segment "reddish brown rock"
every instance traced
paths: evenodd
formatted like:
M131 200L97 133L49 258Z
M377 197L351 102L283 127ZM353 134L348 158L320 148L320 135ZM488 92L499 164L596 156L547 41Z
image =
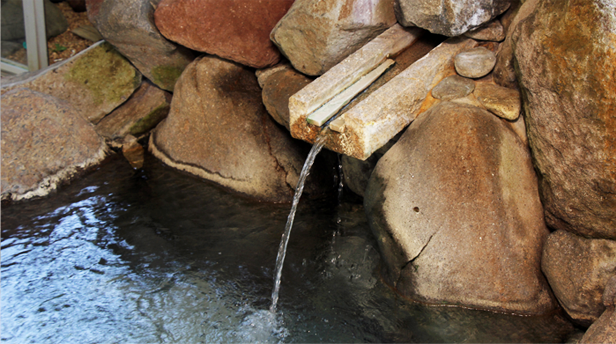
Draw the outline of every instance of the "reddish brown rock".
M517 25L512 37L516 71L521 91L529 142L540 181L540 188L547 224L554 229L563 229L586 237L616 239L616 62L616 15L616 4L610 1L594 0L575 0L564 2L556 0L544 0L538 2L536 10Z
M279 61L280 55L278 50L269 38L270 33L275 25L284 15L292 4L294 0L202 0L197 2L190 0L165 0L160 3L155 12L155 23L162 34L168 39L195 50L213 54L255 68L262 68L273 65Z
M60 184L69 180L79 171L94 165L101 161L106 156L106 146L103 140L95 131L92 125L67 102L48 95L25 88L18 88L2 94L2 123L1 142L2 146L1 181L1 189L2 199L17 200L46 195Z

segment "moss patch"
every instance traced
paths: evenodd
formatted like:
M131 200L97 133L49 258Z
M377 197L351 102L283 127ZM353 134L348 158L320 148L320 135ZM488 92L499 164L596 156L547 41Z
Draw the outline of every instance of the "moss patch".
M167 66L164 65L155 67L151 71L153 80L152 80L155 84L161 88L169 91L173 91L176 82L182 73L184 69L183 67L173 66Z
M65 75L66 80L76 82L84 86L92 92L94 100L97 105L106 102L116 103L129 96L141 82L141 76L127 60L123 57L108 43L103 43L89 51L74 61L69 71Z
M137 137L155 127L162 120L167 117L170 107L168 104L164 104L157 107L153 110L147 115L135 123L130 129L130 134Z

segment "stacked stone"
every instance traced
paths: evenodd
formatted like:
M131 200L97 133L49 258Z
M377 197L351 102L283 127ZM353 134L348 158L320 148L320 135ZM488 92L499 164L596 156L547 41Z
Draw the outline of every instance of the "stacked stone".
M613 318L613 278L616 274L616 47L616 6L608 2L572 0L565 5L555 0L420 0L189 0L135 1L87 0L88 16L108 43L96 45L66 62L2 86L3 115L2 198L20 199L44 194L52 184L98 162L107 150L101 141L122 152L136 169L143 165L143 143L163 162L259 200L289 202L309 146L290 136L289 98L373 39L396 24L427 30L424 39L394 57L397 64L347 107L354 111L382 108L386 101L391 114L371 113L373 130L380 131L379 116L389 118L399 133L364 162L351 157L342 158L347 186L364 199L367 216L382 251L384 280L410 298L426 302L529 315L548 314L560 306L581 326L594 324L588 340L616 341L609 333L609 320ZM42 142L52 143L27 152L18 149L23 128L37 129L27 119L34 117L57 123ZM327 193L333 166L315 167L306 189L312 194ZM28 155L45 156L46 149L57 165L39 165ZM69 121L75 136L60 130ZM58 144L82 149L54 150Z

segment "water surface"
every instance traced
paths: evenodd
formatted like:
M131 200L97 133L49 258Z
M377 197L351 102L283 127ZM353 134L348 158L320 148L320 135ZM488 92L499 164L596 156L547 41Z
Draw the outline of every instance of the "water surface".
M275 316L268 312L277 250L290 206L255 202L188 175L172 170L148 155L143 171L134 172L122 158L113 157L97 169L51 196L38 200L10 205L2 208L1 315L1 339L8 343L118 343L309 342L562 342L571 331L571 326L558 316L523 317L446 307L429 307L401 299L380 281L378 274L379 254L366 222L362 205L349 200L338 203L336 195L327 200L302 200L299 205L283 271L278 310Z

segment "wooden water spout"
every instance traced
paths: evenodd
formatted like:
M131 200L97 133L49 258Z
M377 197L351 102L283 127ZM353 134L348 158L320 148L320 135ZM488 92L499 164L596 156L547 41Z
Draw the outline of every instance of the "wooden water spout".
M330 130L326 134L325 147L336 152L364 160L402 130L422 112L429 108L435 100L430 95L430 90L444 78L455 73L453 62L453 56L462 51L476 46L477 42L469 38L449 38L424 56L403 70L392 69L381 77L382 80L389 73L388 81L377 87L369 87L370 93L361 99L353 100L344 108L349 99L345 98L345 94L358 85L361 78L379 69L383 61L398 54L405 54L424 32L420 29L405 29L396 24L298 92L289 98L290 131L293 137L309 142L314 142L326 117L341 112L330 124Z

